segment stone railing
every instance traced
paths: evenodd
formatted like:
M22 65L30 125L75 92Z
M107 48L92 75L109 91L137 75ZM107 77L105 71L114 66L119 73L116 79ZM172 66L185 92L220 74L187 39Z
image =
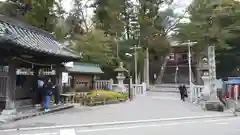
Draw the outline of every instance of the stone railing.
M133 94L134 96L145 95L146 95L147 88L145 83L141 83L143 84L132 84L132 88ZM128 84L124 84L125 87L128 92L129 90L129 85ZM118 87L118 84L112 84L112 87L113 89Z
M107 89L111 90L112 89L113 81L112 79L108 80L95 80L94 85L94 89Z
M117 88L119 84L113 84L113 80L111 79L109 80L96 80L94 84L94 88L97 89L109 89L107 90L117 89ZM146 92L147 88L145 83L141 83L143 84L132 84L133 95L137 96L138 95L146 95ZM124 84L125 87L128 92L129 90L129 84Z
M193 85L192 97L191 97L193 102L195 103L199 103L200 99L201 101L202 94L204 87L204 85Z

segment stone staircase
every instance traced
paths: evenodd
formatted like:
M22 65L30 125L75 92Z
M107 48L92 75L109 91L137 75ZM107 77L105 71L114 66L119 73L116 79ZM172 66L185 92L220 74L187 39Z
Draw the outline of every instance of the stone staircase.
M186 58L180 57L175 57L175 58L169 54L169 55L165 57L164 61L162 64L160 72L157 79L156 84L165 84L167 83L174 84L178 83L187 84L189 83L189 68L188 61ZM195 83L196 81L196 76L195 72L196 70L193 64L192 67L192 82Z

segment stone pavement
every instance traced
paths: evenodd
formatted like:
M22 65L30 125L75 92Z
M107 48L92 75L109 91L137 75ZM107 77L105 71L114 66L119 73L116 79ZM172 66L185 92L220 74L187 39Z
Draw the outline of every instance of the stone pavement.
M107 122L126 121L146 120L153 119L173 118L186 117L204 116L215 115L219 115L224 113L214 112L205 112L200 108L189 103L183 102L179 99L178 94L160 93L159 92L155 93L149 92L148 96L135 98L132 102L128 102L119 104L91 107L83 107L77 106L74 108L65 111L32 118L30 119L22 120L7 124L1 125L0 129L13 128L35 127L39 127L59 125L69 125L80 124L101 123ZM229 114L230 113L225 113L225 114Z
M76 135L82 135L80 134L89 135L135 135L133 134L140 135L148 135L146 134L153 135L177 135L181 134L188 135L227 135L231 134L232 135L239 135L240 133L240 129L238 125L240 124L239 119L234 119L236 120L222 121L216 121L212 120L212 123L209 119L209 121L200 121L202 120L196 121L186 121L180 122L162 123L158 123L131 125L115 127L94 128L86 130L82 129L76 129L75 131Z
M50 106L50 110L49 112L45 112L38 109L34 108L31 106L24 108L23 108L16 113L17 114L9 115L0 115L0 124L6 123L7 122L11 122L19 120L21 120L34 117L42 115L56 112L67 109L72 108L75 106L71 104L63 104L61 105L53 106L55 105Z
M240 117L232 117L234 118L210 119L202 119L175 121L161 122L144 123L140 123L120 125L111 126L105 125L107 126L89 127L73 127L63 128L41 129L32 130L2 131L0 129L0 134L9 135L83 135L81 134L88 135L124 135L122 134L131 135L135 134L140 135L147 135L145 134L157 135L161 134L168 135L177 135L181 134L188 135L202 135L206 134L213 135L239 135L240 131L239 125L240 123Z

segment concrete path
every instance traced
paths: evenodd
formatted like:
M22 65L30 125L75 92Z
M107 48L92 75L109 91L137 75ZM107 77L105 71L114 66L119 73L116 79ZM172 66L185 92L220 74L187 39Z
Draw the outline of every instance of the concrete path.
M189 120L165 122L145 123L136 124L122 125L115 126L93 127L78 127L74 128L56 129L37 130L23 131L19 131L1 132L0 130L0 134L2 133L5 135L83 135L81 134L88 135L126 135L135 135L133 134L142 135L150 134L153 135L157 135L161 134L168 135L177 135L181 134L188 135L203 135L207 134L212 135L238 135L240 134L240 130L239 126L240 122L240 118L238 117L234 117L236 118L220 119L207 119Z
M118 104L109 105L92 107L81 107L77 105L75 108L65 111L38 117L22 120L7 124L1 125L0 129L13 129L37 127L59 126L78 125L96 123L104 123L124 121L136 121L156 119L170 119L170 120L174 119L190 117L190 118L207 117L211 116L212 117L219 117L219 115L228 115L226 116L233 115L229 113L209 112L205 112L200 108L189 103L181 101L178 94L168 93L150 92L144 97L139 97L135 99L131 102L129 102Z

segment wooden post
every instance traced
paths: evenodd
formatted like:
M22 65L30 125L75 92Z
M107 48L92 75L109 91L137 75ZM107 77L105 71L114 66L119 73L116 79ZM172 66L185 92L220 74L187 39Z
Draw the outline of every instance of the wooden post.
M15 113L16 111L15 103L15 99L16 83L16 77L17 61L16 61L11 58L11 59L8 60L8 86L6 90L6 103L5 108L2 112L2 114L6 114L10 115Z
M56 83L58 87L59 93L62 93L63 92L62 85L62 76L63 68L61 67L57 67L56 70L56 80L57 78Z
M132 76L130 76L128 77L129 81L129 92L128 90L129 97L130 102L133 98L133 94L132 81Z

